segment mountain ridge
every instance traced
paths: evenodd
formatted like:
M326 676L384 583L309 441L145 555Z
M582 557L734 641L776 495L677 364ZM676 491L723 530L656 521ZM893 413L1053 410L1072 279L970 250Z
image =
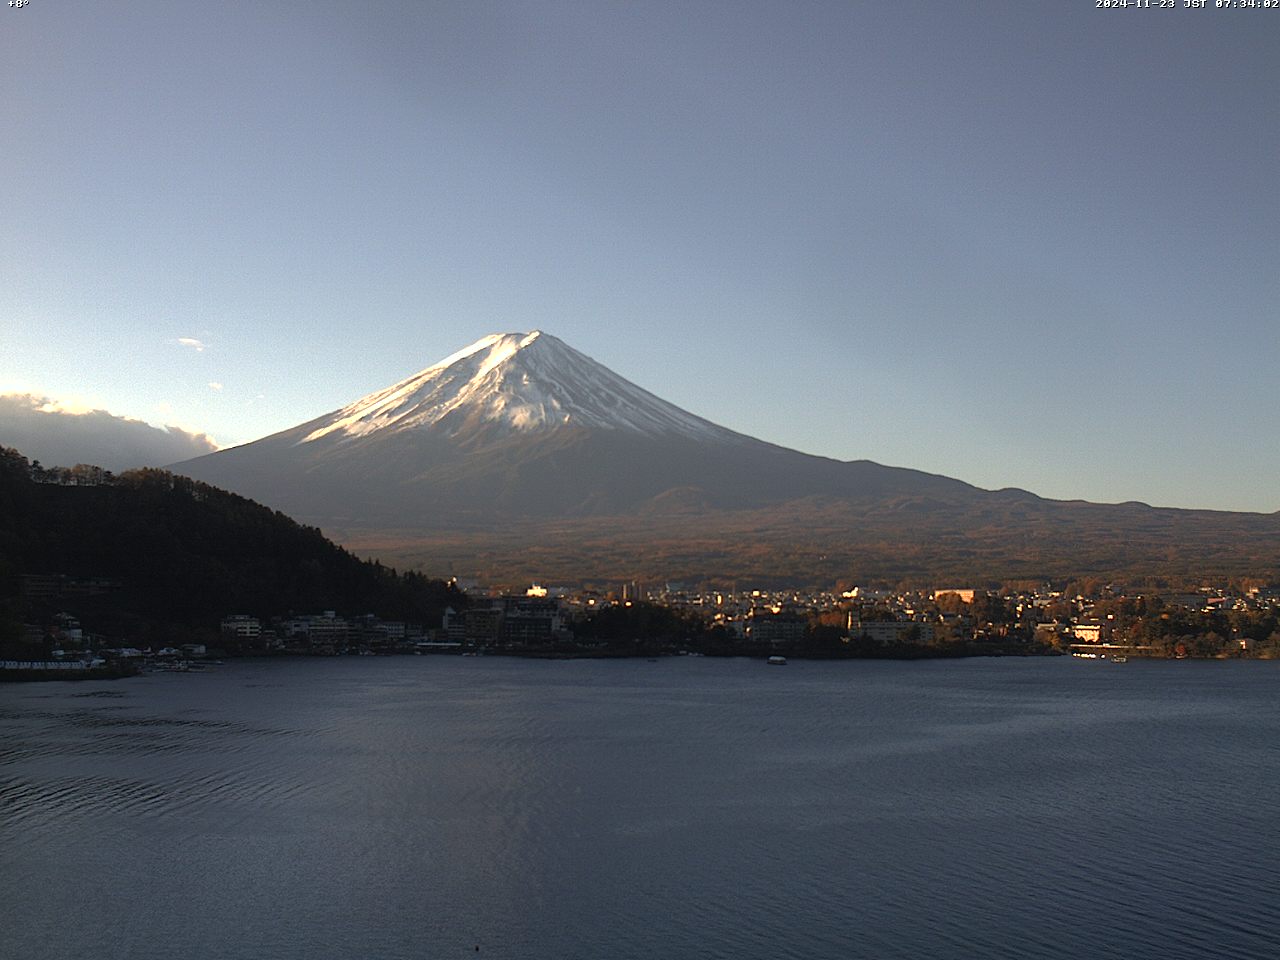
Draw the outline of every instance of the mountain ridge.
M109 581L114 585L75 597L73 610L93 629L143 645L168 646L176 636L221 646L217 622L228 614L279 615L336 608L351 614L375 613L387 618L436 624L446 605L463 603L456 590L441 582L360 559L310 527L235 494L157 469L129 471L116 477L93 466L61 471L67 479L56 478L15 450L0 446L0 641L4 640L5 614L21 610L28 623L64 609L56 595L20 598L23 574Z
M176 471L243 494L332 532L339 541L437 573L541 575L529 563L567 578L591 575L728 577L790 566L827 581L862 568L892 580L895 566L914 575L961 576L966 569L1003 579L1085 574L1204 566L1207 573L1280 568L1280 515L1167 510L1141 505L1049 500L1015 487L989 492L957 479L863 460L841 461L796 451L720 427L663 400L546 333L492 334L389 387L270 437L174 465Z
M841 461L795 451L724 428L660 399L547 333L526 333L491 334L387 388L369 394L337 410L252 443L174 465L174 469L250 496L322 525L353 519L353 510L370 520L385 520L408 513L431 518L433 522L555 516L610 515L652 511L671 489L696 490L709 508L760 507L807 496L880 496L895 491L961 493L977 489L951 478L864 461Z

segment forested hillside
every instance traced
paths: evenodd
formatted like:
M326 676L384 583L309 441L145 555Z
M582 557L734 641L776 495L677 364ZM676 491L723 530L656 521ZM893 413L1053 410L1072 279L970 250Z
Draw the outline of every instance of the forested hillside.
M446 604L461 602L453 587L415 573L401 574L378 563L360 560L312 529L237 495L161 470L132 471L118 476L90 467L44 469L12 449L0 448L0 598L10 625L46 615L52 602L24 596L24 575L57 575L104 584L101 590L58 599L92 631L128 637L138 642L177 631L207 636L226 614L241 612L261 616L336 609L349 613L374 613L385 618L436 624Z

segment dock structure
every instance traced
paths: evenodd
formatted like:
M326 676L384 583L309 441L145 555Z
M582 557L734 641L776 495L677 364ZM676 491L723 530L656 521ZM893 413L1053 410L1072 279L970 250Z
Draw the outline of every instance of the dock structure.
M1155 646L1146 645L1086 642L1069 645L1068 650L1072 655L1102 659L1133 656L1138 657L1151 657L1163 655Z

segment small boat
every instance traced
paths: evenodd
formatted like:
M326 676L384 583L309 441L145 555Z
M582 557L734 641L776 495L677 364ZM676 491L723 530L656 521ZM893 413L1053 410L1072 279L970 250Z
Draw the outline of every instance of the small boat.
M787 661L784 656L774 655L769 657L768 656L766 663L769 665L786 665Z
M1116 655L1112 657L1112 663L1127 663L1127 656L1123 655Z

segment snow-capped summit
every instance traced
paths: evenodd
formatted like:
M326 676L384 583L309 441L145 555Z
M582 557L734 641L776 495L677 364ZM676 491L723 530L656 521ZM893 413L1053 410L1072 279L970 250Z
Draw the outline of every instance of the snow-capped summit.
M956 479L860 460L843 462L782 447L717 426L654 396L552 336L536 331L489 335L400 383L273 435L175 465L178 472L254 498L356 545L414 566L493 578L532 576L550 570L571 580L655 579L676 574L692 579L778 578L800 570L821 571L827 581L848 575L865 556L881 557L885 571L937 571L944 580L981 563L1042 578L1068 549L1113 564L1096 531L1109 530L1107 544L1131 541L1144 558L1156 543L1194 542L1228 515L1184 520L1181 511L1045 501L1021 490L982 491ZM1242 527L1253 565L1275 554L1275 525Z
M337 411L299 441L305 444L327 437L339 441L366 437L374 433L421 429L438 425L451 438L483 427L487 433L541 431L563 426L631 432L653 437L677 436L706 441L738 441L744 437L689 413L639 387L551 335L536 330L528 333L490 334L399 383L366 396Z
M863 498L892 494L961 493L972 488L953 480L864 462L843 463L790 450L720 427L655 396L551 335L537 331L489 335L401 382L280 433L181 464L179 472L240 492L316 524L409 529L451 523L476 528L503 524L514 518L644 515L755 508L814 497Z

